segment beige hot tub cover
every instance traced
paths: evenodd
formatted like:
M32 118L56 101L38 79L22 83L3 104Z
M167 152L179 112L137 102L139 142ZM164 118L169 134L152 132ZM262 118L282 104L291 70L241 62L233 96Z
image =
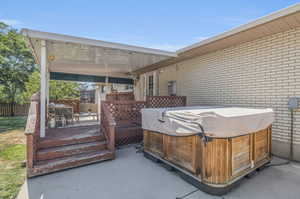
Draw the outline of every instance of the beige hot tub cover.
M206 135L212 137L232 137L244 135L264 129L271 125L274 120L274 111L268 108L266 109L241 108L237 107L216 107L194 106L189 107L169 108L150 108L142 109L142 129L154 131L170 135L179 136L192 135L201 132L201 130L197 124L200 124L204 129Z

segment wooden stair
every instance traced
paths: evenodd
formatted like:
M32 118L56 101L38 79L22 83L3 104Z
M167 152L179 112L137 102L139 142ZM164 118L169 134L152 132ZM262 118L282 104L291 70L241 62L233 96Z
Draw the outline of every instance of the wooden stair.
M36 161L34 164L33 168L29 168L28 173L28 177L30 177L47 174L53 172L84 165L101 161L112 159L114 158L114 152L107 149L107 143L103 135L98 132L99 131L94 130L72 136L68 135L61 136L61 137L40 139L37 145Z
M46 148L38 150L37 155L37 160L40 161L58 158L66 157L93 151L98 151L105 150L106 148L106 142L104 141L93 141L95 142L82 143L69 145L52 147L50 148Z

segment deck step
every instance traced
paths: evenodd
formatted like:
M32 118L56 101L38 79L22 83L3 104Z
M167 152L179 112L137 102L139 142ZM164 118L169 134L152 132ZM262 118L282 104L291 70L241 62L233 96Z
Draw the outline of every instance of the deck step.
M105 139L105 138L102 133L97 133L93 132L95 133L83 133L83 134L66 137L51 139L42 139L40 140L38 145L38 149L44 149L48 148L55 147L70 145L76 144L87 143L97 141L104 141Z
M51 160L38 161L38 163L32 168L28 171L28 177L32 177L45 174L51 173L57 171L66 169L80 166L93 163L111 159L114 159L114 152L112 152L108 150L101 150L103 151L90 152L76 155L68 157L60 158L55 159Z
M59 158L66 157L74 155L81 154L86 152L99 151L106 149L106 141L93 141L95 142L84 143L69 145L59 146L48 148L46 148L38 150L37 155L37 159L38 161L55 159L55 158Z

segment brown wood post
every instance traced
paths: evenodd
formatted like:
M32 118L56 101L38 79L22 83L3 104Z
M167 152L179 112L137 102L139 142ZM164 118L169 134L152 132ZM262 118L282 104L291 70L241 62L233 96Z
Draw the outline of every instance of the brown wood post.
M39 136L40 126L40 100L39 93L35 93L31 98L31 102L30 109L28 115L26 127L25 131L27 148L27 171L28 169L27 175L30 176L31 172L32 167L33 168L36 161L37 145L38 140Z
M34 160L34 148L33 150L34 141L33 141L34 139L32 134L28 134L27 136L26 134L26 140L27 152L26 150L27 154L27 168L33 168Z
M109 127L109 138L108 149L114 152L115 152L115 126L111 125Z

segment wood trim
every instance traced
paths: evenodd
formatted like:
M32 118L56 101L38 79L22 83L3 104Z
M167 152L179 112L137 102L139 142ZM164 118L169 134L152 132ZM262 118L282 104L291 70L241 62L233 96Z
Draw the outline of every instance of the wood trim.
M252 150L253 156L253 160L255 164L257 158L256 157L256 149L255 151L256 147L256 143L255 142L256 138L256 134L254 132L253 137L253 152Z
M155 143L148 145L148 142L155 142L155 138L150 140L148 136L144 136L145 149L145 151L154 152L167 161L180 167L193 175L203 182L216 185L229 184L233 182L233 181L251 171L270 160L269 155L265 156L264 150L266 146L269 150L270 148L270 142L266 143L265 139L270 140L270 129L268 128L261 131L232 138L212 138L212 141L205 143L203 141L200 137L196 135L179 137L150 131L144 131L144 135L149 134L154 134L163 138L163 147L156 151L151 149L151 146L158 146ZM255 150L262 151L257 154ZM267 153L271 154L268 149ZM256 134L260 134L258 138ZM257 157L258 154L261 157Z
M228 142L227 145L227 183L232 175L232 140L231 138L226 142Z
M21 32L24 36L31 38L34 38L44 40L56 41L68 43L74 43L87 45L100 47L114 49L128 51L137 52L135 53L149 54L163 56L172 57L176 57L177 55L176 53L157 49L148 48L130 45L118 43L91 39L73 36L67 35L40 31L28 29L22 29Z

